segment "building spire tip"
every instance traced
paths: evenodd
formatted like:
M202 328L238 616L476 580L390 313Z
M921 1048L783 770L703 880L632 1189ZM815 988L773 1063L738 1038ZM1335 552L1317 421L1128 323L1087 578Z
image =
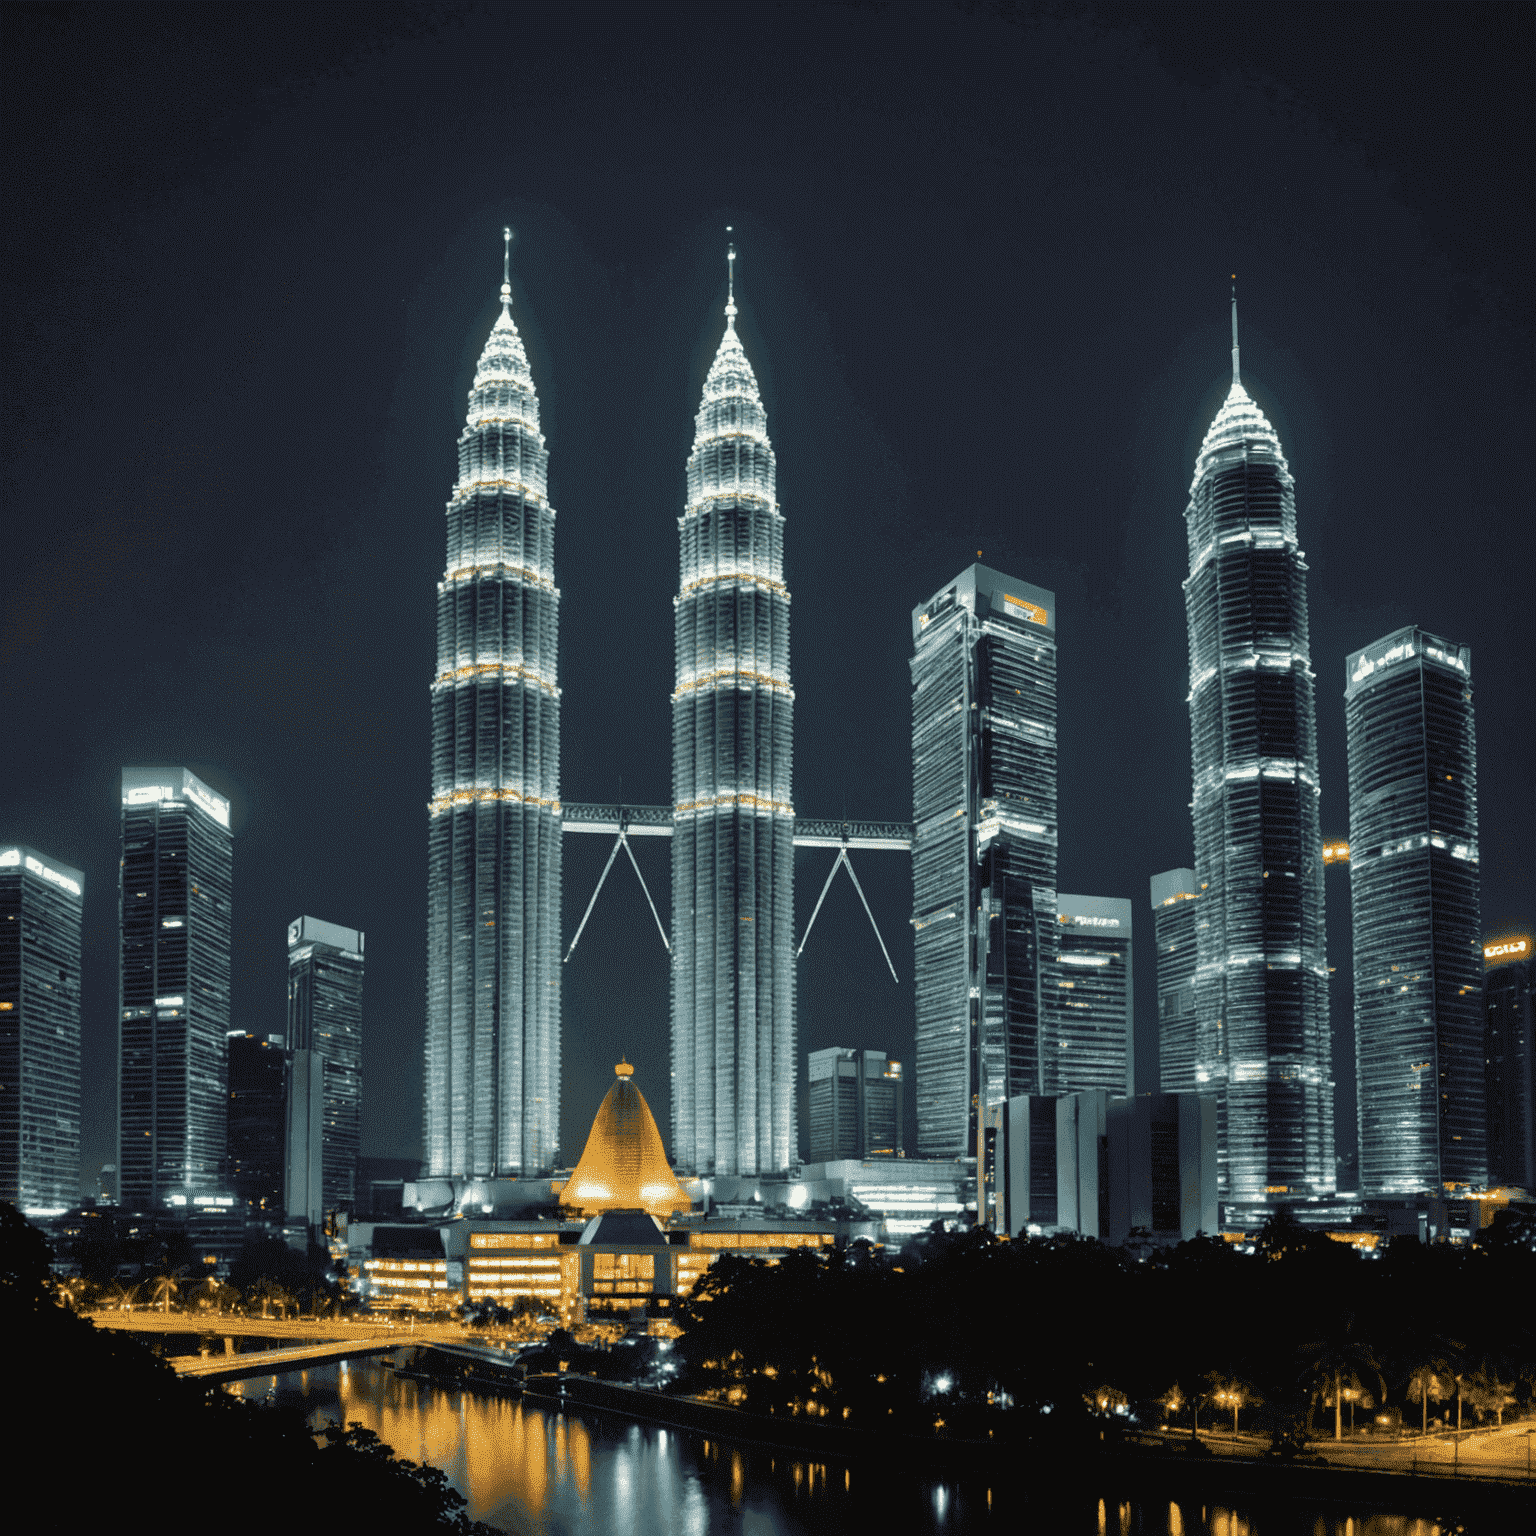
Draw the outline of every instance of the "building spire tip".
M1240 385L1240 371L1237 310L1235 291L1235 273L1231 275L1232 282L1231 301L1232 348L1231 350L1233 378L1234 385Z
M727 251L728 271L728 298L725 312L729 328L734 330L734 318L738 311L734 299L734 263L736 259L736 250L734 242L729 242ZM727 226L727 234L732 232L732 226Z
M503 282L501 288L501 302L504 308L509 308L511 299L510 274L510 245L512 234L510 227L504 227L504 261Z

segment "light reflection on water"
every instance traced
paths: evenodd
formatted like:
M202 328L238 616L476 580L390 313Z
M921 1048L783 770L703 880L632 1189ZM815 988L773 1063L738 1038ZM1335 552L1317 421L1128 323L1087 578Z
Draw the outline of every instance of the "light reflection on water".
M229 1390L244 1396L302 1407L315 1427L329 1420L364 1424L403 1457L440 1467L467 1500L470 1517L521 1536L716 1536L804 1536L880 1524L893 1531L935 1533L1018 1530L1072 1536L1332 1536L1441 1536L1434 1521L1379 1514L1359 1516L1266 1508L1260 1511L1146 1499L1133 1502L1084 1495L1040 1507L1014 1479L988 1487L983 1480L922 1478L880 1469L809 1461L598 1414L583 1417L509 1399L441 1388L397 1377L383 1360L366 1359L232 1384Z

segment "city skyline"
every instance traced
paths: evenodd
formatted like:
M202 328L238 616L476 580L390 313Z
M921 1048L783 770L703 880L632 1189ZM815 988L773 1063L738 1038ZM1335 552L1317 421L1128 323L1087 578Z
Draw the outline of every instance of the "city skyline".
M1485 926L1519 919L1531 907L1529 762L1519 755L1533 656L1521 585L1533 538L1516 469L1530 440L1528 188L1509 182L1505 149L1475 163L1513 197L1464 202L1466 138L1440 117L1363 128L1340 83L1273 46L1267 67L1308 85L1293 118L1245 79L1203 84L1194 41L1087 40L1047 23L1021 59L1004 22L952 20L944 42L987 80L986 48L1038 75L1094 71L1125 47L1149 113L1196 175L1157 168L1129 99L1074 148L1080 118L1022 123L989 158L987 91L932 139L878 110L843 133L813 88L807 127L867 169L869 188L841 210L824 185L748 178L720 146L677 152L670 128L637 117L641 157L677 155L675 179L605 173L597 143L517 150L514 170L437 188L413 168L421 214L322 152L313 179L336 198L298 201L256 235L239 201L297 172L294 145L235 88L232 135L182 157L137 125L115 152L131 174L63 204L29 171L20 226L40 231L6 311L25 346L7 398L26 425L7 445L7 531L18 599L5 620L4 689L20 745L0 780L1 832L85 871L85 1183L110 1154L115 1084L103 1082L115 994L115 775L124 762L181 761L231 800L238 849L233 1026L280 1033L284 968L268 937L297 910L341 912L374 938L364 1151L411 1154L419 1122L427 753L420 691L432 668L430 585L442 575L440 506L455 412L494 314L486 251L509 220L518 233L517 303L555 457L567 797L666 801L674 550L657 532L675 512L726 226L734 221L749 279L738 324L774 425L795 595L798 806L905 820L910 797L905 613L975 554L1055 590L1074 627L1061 635L1061 885L1137 899L1149 874L1190 863L1179 509L1199 433L1220 402L1226 272L1244 282L1245 384L1276 426L1303 492L1325 833L1347 826L1340 661L1404 623L1456 634L1480 656L1478 727ZM612 1058L639 1060L665 1127L668 963L637 897L608 892L565 975L566 1037L598 1064L567 1062L562 1143L588 1123ZM873 1044L911 1060L909 890L896 860L859 867L904 990L893 988L853 893L836 886L800 963L800 1049ZM365 73L316 83L292 110L350 143L368 117ZM58 463L73 456L108 489L77 532L41 515ZM1408 73L1487 64L1497 51L1481 35L1408 53ZM30 162L75 161L73 129L56 108L29 118ZM566 849L565 933L607 849ZM1137 967L1138 1063L1156 1065L1152 966ZM194 626L139 603L151 581L188 593ZM1255 219L1247 199L1255 175L1285 189L1284 221ZM824 867L800 854L797 935ZM666 858L640 848L658 903L667 900ZM155 96L142 62L109 90ZM89 326L73 316L105 284L112 296ZM767 40L780 72L793 69L786 36ZM920 201L890 198L889 163ZM446 164L448 141L427 136L424 159ZM1134 924L1146 955L1150 915L1138 898ZM144 180L146 142L167 169ZM1125 186L1156 188L1150 212Z

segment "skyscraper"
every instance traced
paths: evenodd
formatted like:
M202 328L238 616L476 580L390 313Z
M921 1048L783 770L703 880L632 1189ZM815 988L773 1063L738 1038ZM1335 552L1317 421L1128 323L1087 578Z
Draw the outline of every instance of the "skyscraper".
M547 456L528 359L510 312L509 264L504 264L500 313L478 363L459 449L459 476L447 505L447 564L438 588L438 656L432 691L433 749L429 831L428 976L424 1087L424 1142L428 1174L448 1178L526 1174L549 1168L557 1151L560 1077L560 926L561 876L556 590L553 566L554 513L546 494Z
M228 1182L234 1193L249 1210L275 1218L281 1215L284 1160L286 1055L281 1036L262 1037L235 1030L228 1036Z
M893 1156L902 1150L902 1078L900 1062L889 1060L884 1052L833 1047L809 1053L809 1161L813 1163L842 1159L865 1159L876 1156Z
M1058 894L1056 976L1043 987L1051 1003L1041 1056L1041 1092L1055 1094L1101 1089L1122 1095L1135 1092L1132 906L1127 899Z
M1370 1198L1437 1190L1444 1184L1483 1184L1487 1174L1482 945L1479 900L1475 746L1469 649L1410 626L1394 632L1347 658L1345 704L1349 769L1351 890L1361 1193Z
M364 934L305 915L288 926L288 1018L285 1044L290 1054L313 1053L321 1100L321 1200L324 1211L352 1210L355 1204L362 1098L362 1001L364 966Z
M978 1107L1041 1092L1045 979L1056 980L1057 914L1056 612L1053 594L976 563L913 611L913 865L916 992L917 1153L920 1158L976 1157L978 1150Z
M1484 945L1489 1180L1495 1184L1516 1186L1536 1193L1536 965L1530 933L1492 936Z
M1196 1088L1217 1095L1220 1198L1239 1203L1328 1194L1334 1189L1331 1069L1313 672L1310 665L1304 559L1298 543L1293 481L1274 428L1241 384L1234 297L1231 388L1201 445L1186 510L1190 574L1184 585L1189 633L1195 871L1197 881Z
M124 768L122 771L122 860L120 870L120 1199L125 1207L143 1209L191 1202L223 1191L227 1117L227 1037L230 1026L232 846L229 803L185 768Z
M1164 1094L1196 1092L1195 1063L1196 1020L1195 985L1197 940L1194 904L1198 895L1192 869L1176 869L1151 877L1150 893L1154 919L1159 1037L1159 1088Z
M733 281L726 306L725 332L706 379L687 471L687 500L680 522L680 589L675 601L676 683L673 699L673 911L671 952L673 1155L679 1165L702 1176L782 1172L797 1155L793 894L792 713L789 646L789 596L783 570L784 518L776 503L774 458L756 379L736 332Z
M0 1198L29 1213L60 1212L78 1205L80 1196L81 988L81 943L84 877L80 872L28 847L0 846L0 1086Z

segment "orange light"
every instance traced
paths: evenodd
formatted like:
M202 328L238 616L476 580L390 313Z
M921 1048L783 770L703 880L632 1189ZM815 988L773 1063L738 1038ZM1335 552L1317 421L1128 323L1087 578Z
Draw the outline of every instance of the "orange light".
M1515 935L1505 937L1484 945L1483 950L1486 965L1501 964L1528 958L1531 954L1532 942L1530 935Z
M1350 847L1347 841L1340 840L1323 845L1323 858L1325 865L1337 862L1348 863L1350 859Z
M1032 622L1042 625L1049 625L1049 616L1047 610L1040 606L1011 594L1004 594L1005 603L1024 611L1022 615Z

